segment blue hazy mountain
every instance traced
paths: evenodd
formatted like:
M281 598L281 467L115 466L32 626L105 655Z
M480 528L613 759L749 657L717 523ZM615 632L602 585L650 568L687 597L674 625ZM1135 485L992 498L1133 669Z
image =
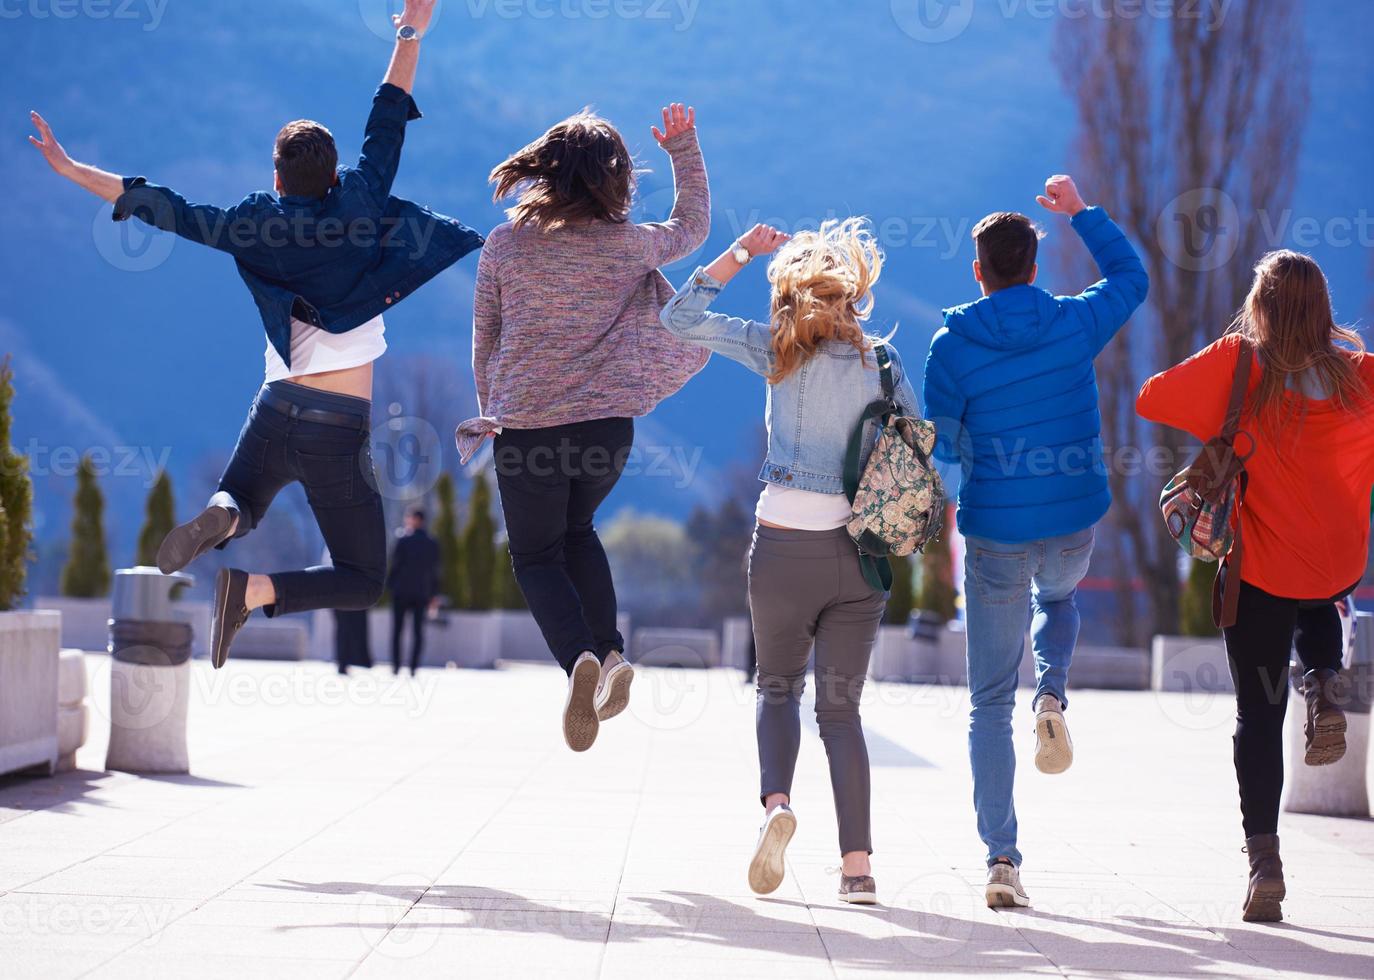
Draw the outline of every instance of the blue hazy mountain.
M890 262L879 288L876 329L898 328L897 344L917 371L941 307L971 299L969 228L989 209L1032 209L1044 176L1066 169L1076 118L1049 58L1055 23L1009 0L978 0L971 25L948 43L923 43L910 35L913 0L447 0L425 50L416 97L426 117L412 126L397 191L486 230L503 219L485 184L491 166L570 112L591 104L620 125L643 161L641 217L662 217L671 204L670 173L649 132L661 106L675 99L695 104L712 179L715 228L700 257L713 255L757 220L796 230L833 216L868 214L879 224ZM186 511L208 491L261 376L264 340L255 309L227 256L108 221L108 208L52 175L24 141L29 108L43 110L73 156L173 186L192 199L224 204L271 185L271 144L283 121L308 116L332 127L345 157L356 155L370 99L390 53L385 0L240 0L231 4L134 0L85 9L110 15L59 17L41 2L1 19L0 178L12 189L0 254L5 302L0 312L0 349L14 351L19 389L15 441L36 453L41 538L63 538L72 483L61 459L97 446L126 461L106 479L116 559L128 552L151 468L166 460ZM1370 128L1369 15L1364 0L1309 4L1314 96L1293 215L1324 221L1368 214L1374 157ZM701 459L692 481L646 473L625 482L615 504L681 515L757 453L764 387L741 368L718 360L642 428L640 441ZM474 255L387 315L393 376L422 362L449 379L426 414L441 433L475 409L467 371ZM1342 315L1354 320L1369 311L1369 228L1362 243L1313 249L1329 270ZM768 301L762 270L751 270L722 297L721 309L762 318ZM1064 292L1082 287L1048 271L1043 283ZM690 259L667 271L675 280L691 273ZM1052 237L1070 233L1050 220Z

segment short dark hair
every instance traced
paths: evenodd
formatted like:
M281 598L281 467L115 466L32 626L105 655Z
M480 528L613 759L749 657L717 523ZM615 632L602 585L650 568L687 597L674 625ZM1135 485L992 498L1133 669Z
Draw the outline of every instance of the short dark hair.
M424 510L419 508L415 508L409 511L409 516L423 524L426 520L426 514Z
M1028 283L1031 279L1037 256L1040 231L1028 216L1014 212L999 212L988 215L976 224L972 232L984 284L990 292Z
M285 125L277 136L274 151L274 163L284 195L323 199L334 184L338 165L338 152L332 135L326 127L309 120L296 120Z
M517 203L506 212L517 229L527 225L544 232L592 221L625 223L630 215L635 185L635 164L619 132L612 124L587 109L553 126L541 137L516 153L492 170L489 181L495 185L494 199L501 200L515 195Z

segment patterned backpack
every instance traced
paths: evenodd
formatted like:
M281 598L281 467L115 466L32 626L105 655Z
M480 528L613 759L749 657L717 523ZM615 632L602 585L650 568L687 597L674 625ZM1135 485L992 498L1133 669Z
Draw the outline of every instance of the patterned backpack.
M864 576L872 587L889 592L893 579L888 555L906 556L921 549L938 534L942 524L945 496L943 483L930 458L937 438L934 423L902 414L906 407L897 405L889 355L883 345L875 345L884 397L866 407L849 441L844 476L845 492L853 507L847 530L859 549ZM860 474L865 427L870 420L878 420L879 430L875 448Z
M1240 515L1249 479L1244 465L1253 453L1253 437L1250 452L1242 456L1236 450L1235 443L1252 370L1253 346L1242 337L1229 405L1221 433L1205 444L1193 462L1169 481L1161 495L1160 504L1167 530L1187 555L1198 560L1221 563L1229 570L1224 577L1220 566L1213 587L1213 620L1220 629L1235 625L1238 608L1243 550Z

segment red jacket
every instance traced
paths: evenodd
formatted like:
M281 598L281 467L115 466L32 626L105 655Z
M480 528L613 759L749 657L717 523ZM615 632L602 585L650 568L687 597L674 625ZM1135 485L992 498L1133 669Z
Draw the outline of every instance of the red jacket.
M1306 415L1289 423L1279 444L1248 410L1242 418L1240 429L1254 439L1255 450L1247 465L1251 480L1242 513L1245 547L1241 578L1273 595L1299 599L1321 599L1335 595L1362 579L1367 563L1370 526L1370 500L1374 487L1374 407L1346 411L1333 402L1290 393L1289 398L1304 398ZM1188 360L1144 383L1137 402L1137 411L1143 418L1186 431L1203 442L1218 435L1223 423L1238 357L1239 337L1230 334ZM1361 375L1374 393L1374 356L1358 356ZM1263 368L1257 356L1250 384L1251 393L1258 386ZM1239 451L1246 451L1250 441L1242 434L1237 441Z

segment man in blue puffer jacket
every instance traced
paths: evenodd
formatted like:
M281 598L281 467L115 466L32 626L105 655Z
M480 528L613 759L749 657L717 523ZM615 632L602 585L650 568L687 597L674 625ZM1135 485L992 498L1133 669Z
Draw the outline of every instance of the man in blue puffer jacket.
M1149 279L1135 249L1102 209L1086 207L1071 177L1055 176L1037 201L1051 212L1068 215L1104 277L1077 297L1057 297L1034 285L1039 232L1027 216L1004 212L989 215L972 230L978 254L972 270L985 295L978 301L945 311L945 326L933 338L926 368L924 398L926 413L938 428L937 458L962 466L957 522L966 539L965 587L971 720L970 747L978 830L988 849L987 902L992 907L1029 905L1020 881L1013 794L1014 758L1011 717L1026 633L1031 628L1037 680L1035 700L1038 769L1060 773L1072 762L1072 745L1064 725L1065 687L1080 624L1074 594L1089 568L1095 526L1112 503L1103 459L1094 361L1145 298Z

